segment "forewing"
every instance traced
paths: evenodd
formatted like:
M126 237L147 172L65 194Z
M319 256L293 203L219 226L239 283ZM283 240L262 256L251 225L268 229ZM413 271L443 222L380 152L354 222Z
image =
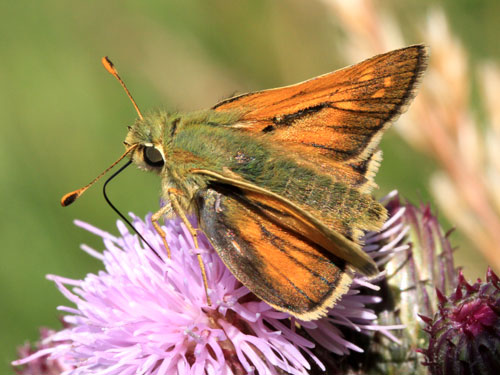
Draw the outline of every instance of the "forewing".
M218 111L236 110L241 112L241 119L234 127L264 135L277 144L288 144L294 152L315 157L319 155L331 160L338 161L358 162L369 158L380 139L381 134L404 109L414 95L415 89L426 66L428 52L425 46L415 45L376 56L360 63L295 85L241 95L221 102L213 108Z
M198 191L195 200L200 226L229 270L247 287L257 296L279 310L288 312L300 319L311 320L324 315L328 307L332 306L347 290L352 278L350 270L345 261L337 257L310 239L291 229L289 225L292 219L278 220L276 215L289 216L278 207L270 207L264 204L258 204L237 187L214 184L211 188Z

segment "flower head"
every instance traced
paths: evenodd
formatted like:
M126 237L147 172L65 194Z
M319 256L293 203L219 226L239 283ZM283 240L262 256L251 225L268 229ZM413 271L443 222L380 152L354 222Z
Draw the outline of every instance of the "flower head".
M448 297L437 289L437 294L439 301L438 311L433 318L421 316L427 325L426 330L430 336L428 348L422 351L426 357L426 364L433 375L447 374L480 375L490 375L497 374L500 367L500 279L489 269L484 283L479 280L472 285L467 282L460 271L458 279L458 285L453 293Z
M259 300L229 272L203 235L199 235L199 249L194 249L193 239L182 221L175 219L166 222L164 227L172 254L171 259L160 251L158 256L128 231L123 223L117 222L120 236L116 237L77 220L77 225L103 238L105 249L102 254L84 245L82 249L103 262L105 269L80 281L52 275L47 276L76 307L60 306L59 310L67 313L64 318L67 327L50 335L51 347L15 362L17 366L47 355L51 359L64 358L71 366L65 374L246 374L307 374L312 366L324 371L326 367L315 353L319 346L322 350L342 356L352 351L363 352L360 347L344 338L342 331L346 329L364 333L379 331L389 336L391 327L379 326L373 323L376 316L366 305L380 302L381 297L360 293L360 288L379 289L362 277L356 277L348 293L329 311L328 316L320 320L307 322L297 321L287 313L277 311L264 302ZM377 242L384 232L394 232L394 221L387 223L381 235L367 235L365 248L381 263L390 251L388 245L381 252ZM134 226L155 249L161 249L162 240L148 220L144 221L132 215ZM206 295L196 253L201 253L206 267L211 305L207 304Z

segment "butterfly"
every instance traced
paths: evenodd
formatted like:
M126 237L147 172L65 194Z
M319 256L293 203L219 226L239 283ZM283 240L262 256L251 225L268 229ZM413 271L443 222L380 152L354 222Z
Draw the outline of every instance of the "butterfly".
M188 113L157 111L143 116L109 60L103 58L103 64L123 85L140 116L130 128L125 140L126 152L91 184L63 196L61 203L66 207L126 155L140 168L157 173L161 178L163 207L152 216L152 220L168 252L168 239L158 223L162 217L177 215L181 217L196 240L197 231L189 222L186 215L194 213L202 230L224 263L237 279L258 297L275 308L307 321L320 318L347 292L356 272L369 276L378 275L376 263L363 251L361 237L367 231L379 231L387 217L386 209L370 195L375 186L374 178L382 158L377 147L382 135L406 108L415 95L416 89L427 66L428 48L422 45L415 45L375 56L357 64L293 85L240 95L222 101L210 109ZM198 255L206 287L207 282L201 255Z

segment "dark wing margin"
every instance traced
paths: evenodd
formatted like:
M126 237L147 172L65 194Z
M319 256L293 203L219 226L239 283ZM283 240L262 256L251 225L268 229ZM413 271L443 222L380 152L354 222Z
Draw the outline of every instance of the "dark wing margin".
M329 307L333 306L340 297L347 292L352 279L352 273L346 262L327 251L320 246L277 222L272 211L276 209L265 204L259 204L248 198L243 191L233 186L215 183L210 188L197 191L195 198L195 204L200 226L229 270L258 297L277 309L289 313L302 320L313 320L325 315Z

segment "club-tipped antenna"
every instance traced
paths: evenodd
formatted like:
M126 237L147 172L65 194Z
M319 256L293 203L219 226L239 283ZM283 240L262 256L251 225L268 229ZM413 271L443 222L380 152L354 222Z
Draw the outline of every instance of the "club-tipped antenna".
M103 57L101 61L105 69L117 79L125 91L127 95L131 101L134 107L137 112L140 119L143 120L143 117L137 105L130 92L123 81L118 74L118 73L110 59L106 56L104 57Z
M131 146L112 164L107 168L93 180L90 183L83 187L69 193L68 193L61 198L61 206L65 207L73 203L77 199L89 188L102 177L112 168L119 162L127 155L137 147L137 144Z

